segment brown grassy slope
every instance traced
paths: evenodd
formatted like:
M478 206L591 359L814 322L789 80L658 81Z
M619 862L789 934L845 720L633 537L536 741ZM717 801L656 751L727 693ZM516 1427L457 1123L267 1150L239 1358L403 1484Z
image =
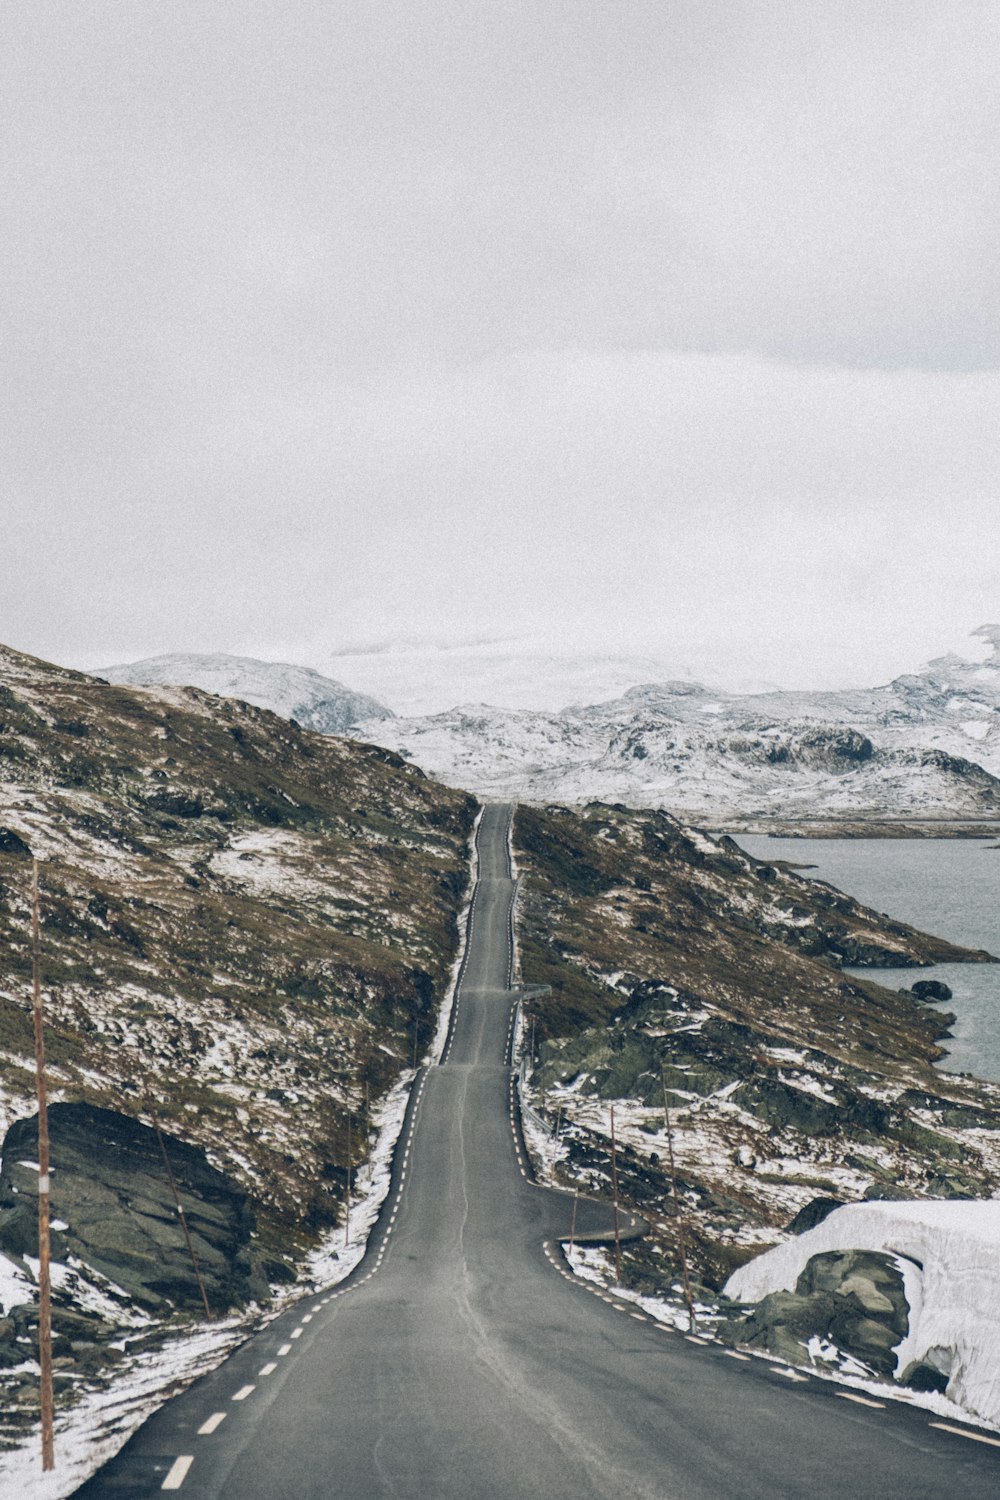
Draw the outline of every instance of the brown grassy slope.
M385 1090L417 1047L426 1046L456 946L456 919L467 881L466 846L475 804L380 749L311 733L266 711L190 689L152 691L114 687L0 647L0 1089L7 1115L31 1112L27 848L42 860L45 980L54 1094L140 1113L152 1101L169 1127L203 1145L284 1223L314 1229L334 1219L343 1189L345 1109Z
M712 851L665 814L592 805L579 814L562 809L519 809L516 841L530 873L522 903L525 964L536 981L553 983L554 997L544 1016L547 1029L556 1036L583 1024L608 1021L622 1001L598 976L623 969L639 978L658 977L711 1001L733 1021L751 1021L779 1038L804 1039L861 1066L923 1065L940 1055L941 1017L890 990L840 974L833 964L841 960L897 966L989 956L966 951L873 912L829 887L754 861L728 843Z

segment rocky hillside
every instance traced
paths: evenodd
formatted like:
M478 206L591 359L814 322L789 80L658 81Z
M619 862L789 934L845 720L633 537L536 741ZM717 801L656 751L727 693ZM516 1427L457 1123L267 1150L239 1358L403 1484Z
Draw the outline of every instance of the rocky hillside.
M107 1332L109 1284L147 1314L199 1306L161 1157L164 1144L192 1215L192 1229L218 1312L295 1276L298 1260L342 1217L347 1170L347 1116L353 1113L352 1162L356 1168L368 1149L371 1108L429 1044L456 950L474 805L384 750L315 734L269 712L193 689L152 691L116 686L0 648L0 1132L11 1126L0 1182L0 1250L16 1258L34 1253L32 1214L23 1212L35 1158L29 928L31 854L40 860L48 1058L53 1109L53 1202L58 1242L89 1286ZM0 1319L0 1367L26 1358L21 1325Z
M214 694L234 698L272 711L299 723L302 727L329 734L340 734L361 721L376 723L392 717L392 711L373 697L353 690L309 668L221 654L170 654L100 669L99 675L112 683L153 686L193 686Z
M608 1191L610 1105L616 1105L624 1193L655 1227L650 1240L627 1248L626 1273L634 1285L662 1293L678 1274L677 1224L672 1210L664 1104L671 1110L680 1191L700 1294L715 1298L732 1269L762 1246L780 1239L798 1214L808 1223L820 1200L984 1196L1000 1187L1000 1089L934 1070L946 1019L916 998L840 972L844 963L915 967L944 958L986 961L863 908L833 888L750 858L728 839L712 840L665 815L594 804L579 813L556 807L518 810L514 833L522 877L518 917L525 980L551 985L551 995L533 1003L537 1055L532 1096L554 1135L548 1149L563 1180Z
M983 626L994 653L987 663L940 657L920 672L867 691L732 694L682 680L636 687L612 701L550 713L479 706L365 727L363 731L449 782L486 795L541 801L623 800L634 806L661 806L716 825L743 826L811 819L939 821L1000 818L1000 633Z

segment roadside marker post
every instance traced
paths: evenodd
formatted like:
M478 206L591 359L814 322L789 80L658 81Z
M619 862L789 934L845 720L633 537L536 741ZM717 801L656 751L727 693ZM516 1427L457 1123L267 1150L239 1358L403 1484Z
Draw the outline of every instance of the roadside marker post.
M54 1470L53 1393L50 1255L50 1160L44 1042L44 1024L40 977L40 913L38 861L35 857L32 864L32 964L33 1016L38 1112L38 1163L39 1345L42 1470Z
M614 1106L610 1107L611 1159L612 1186L614 1214L615 1267L617 1285L621 1283L621 1250L617 1166Z
M684 1221L681 1211L677 1186L672 1127L664 1072L661 1065L661 1085L668 1146L668 1152L678 1248L681 1260L685 1299L689 1316L690 1332L696 1335L697 1327L690 1282L686 1248L686 1237Z
M347 1168L345 1218L345 1235L344 1242L346 1248L350 1242L350 1213L351 1207L352 1173L351 1155L352 1149L352 1113L348 1110L347 1121Z

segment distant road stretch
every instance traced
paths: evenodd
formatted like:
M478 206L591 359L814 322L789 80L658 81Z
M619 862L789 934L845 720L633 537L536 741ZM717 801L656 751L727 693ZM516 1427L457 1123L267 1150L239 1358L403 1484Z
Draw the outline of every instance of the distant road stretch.
M508 1054L511 1015L509 913L513 893L508 846L509 806L489 805L479 835L480 871L455 1019L444 1062L423 1072L397 1154L392 1188L364 1260L347 1282L293 1307L146 1422L124 1449L76 1494L91 1500L121 1500L177 1490L192 1500L609 1500L868 1500L984 1500L1000 1492L1000 1447L938 1429L930 1412L855 1396L845 1388L665 1330L626 1303L582 1285L564 1269L557 1240L568 1236L572 1198L534 1185L526 1175ZM607 1232L607 1209L581 1202L579 1230Z

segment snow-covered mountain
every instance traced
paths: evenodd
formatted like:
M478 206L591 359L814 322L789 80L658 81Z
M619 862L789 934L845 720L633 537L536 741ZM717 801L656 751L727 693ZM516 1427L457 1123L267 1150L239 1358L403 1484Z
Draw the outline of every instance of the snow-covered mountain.
M710 688L684 678L633 686L618 697L559 710L464 705L433 714L396 717L382 704L308 668L222 655L171 655L103 669L100 675L114 682L157 686L184 684L265 707L323 733L348 733L393 749L448 783L485 795L541 801L621 801L636 806L661 806L707 821L879 818L950 819L1000 816L1000 626L984 626L974 633L992 648L985 662L948 654L883 686L835 691L769 690L750 694Z
M953 654L932 661L919 673L899 677L882 687L834 692L775 691L739 695L683 680L638 686L612 701L552 713L466 706L443 713L362 725L355 731L403 754L442 779L484 795L579 802L594 799L668 808L711 819L737 816L779 819L821 817L963 818L1000 815L1000 626L983 626L976 633L993 647L987 661L967 661Z
M271 710L306 727L324 733L339 734L362 720L372 724L391 718L393 712L375 698L352 690L310 668L221 654L171 654L99 669L98 675L112 683L151 686L192 686L221 696L234 698Z

